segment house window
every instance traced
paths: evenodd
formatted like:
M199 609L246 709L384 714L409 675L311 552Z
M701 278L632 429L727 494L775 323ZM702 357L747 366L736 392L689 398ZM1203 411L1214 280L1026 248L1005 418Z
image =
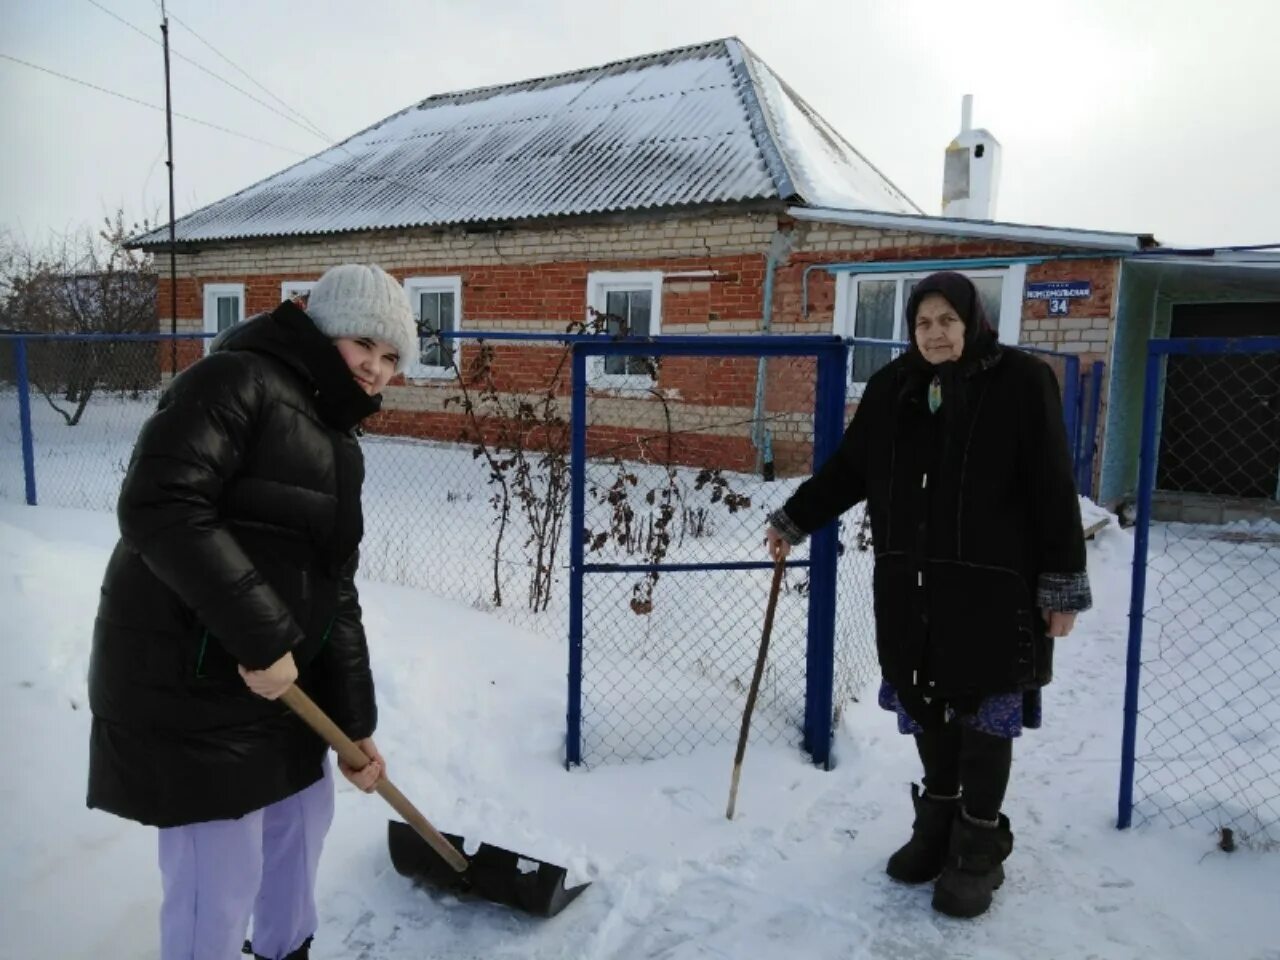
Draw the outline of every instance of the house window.
M204 313L203 324L205 332L211 334L219 333L244 320L244 284L205 284L204 289ZM211 338L205 339L205 351L207 352Z
M305 308L310 293L318 281L284 281L281 285L281 301L296 301L301 307Z
M420 342L420 355L418 364L406 372L410 378L452 377L454 363L460 361L460 341L437 336L441 333L452 333L461 330L461 277L410 277L404 285L412 306L418 327Z
M588 277L589 326L608 336L626 336L651 337L660 335L661 304L663 275L659 272L592 272ZM594 386L647 389L653 387L653 358L640 356L606 356L593 358L590 380Z
M842 274L837 285L836 332L844 337L902 341L907 339L905 309L915 285L929 273L869 273ZM1000 342L1016 344L1019 338L1025 270L1025 264L1015 264L1006 268L964 272L975 284L988 319L997 332ZM851 389L858 395L871 375L901 353L901 348L854 344L849 369Z

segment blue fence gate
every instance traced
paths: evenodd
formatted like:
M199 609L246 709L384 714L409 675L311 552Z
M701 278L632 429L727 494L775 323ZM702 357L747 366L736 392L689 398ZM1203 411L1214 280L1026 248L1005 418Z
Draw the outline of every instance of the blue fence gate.
M1147 361L1133 574L1118 826L1156 821L1232 831L1235 841L1265 849L1280 846L1280 338L1214 339L1152 340Z
M686 752L702 744L734 740L758 646L771 567L763 547L764 513L784 499L788 483L760 481L744 458L760 448L762 435L781 474L797 481L833 453L843 430L846 350L838 338L674 336L643 342L577 342L573 353L569 699L566 763L636 759ZM836 582L836 529L833 523L794 554L771 640L770 660L753 723L753 738L800 742L818 765L830 763Z

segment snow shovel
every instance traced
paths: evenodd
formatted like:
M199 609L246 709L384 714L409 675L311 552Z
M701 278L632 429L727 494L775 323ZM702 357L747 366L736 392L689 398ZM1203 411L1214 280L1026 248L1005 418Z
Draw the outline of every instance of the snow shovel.
M464 895L472 895L543 917L554 916L588 887L587 883L566 890L567 869L483 843L471 858L463 852L464 840L459 836L440 833L411 802L384 775L374 788L408 823L388 822L388 839L392 864L401 875ZM369 762L366 754L297 686L290 686L280 699L337 752L352 769L361 769Z
M781 584L785 568L785 559L779 559L775 562L761 640L753 676L744 710L734 763L726 816L730 821L734 817L739 781L750 727L750 723L767 657L769 643Z

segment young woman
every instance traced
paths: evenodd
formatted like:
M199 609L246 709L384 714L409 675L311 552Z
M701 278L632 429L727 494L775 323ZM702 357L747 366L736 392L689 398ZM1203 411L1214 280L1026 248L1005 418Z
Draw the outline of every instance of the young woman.
M338 765L358 788L371 790L385 767L372 738L377 715L369 659L354 581L362 530L363 458L354 432L361 420L378 410L384 385L417 357L418 337L409 303L401 285L376 266L343 265L324 273L303 309L291 301L220 334L208 354L174 379L137 440L117 506L121 537L105 570L88 679L92 712L88 805L158 828L162 878L161 955L167 960L225 960L238 955L252 915L252 947L259 958L305 960L317 923L314 893L319 853L333 814L333 788L325 744L276 699L294 682L308 691L373 761L359 772Z

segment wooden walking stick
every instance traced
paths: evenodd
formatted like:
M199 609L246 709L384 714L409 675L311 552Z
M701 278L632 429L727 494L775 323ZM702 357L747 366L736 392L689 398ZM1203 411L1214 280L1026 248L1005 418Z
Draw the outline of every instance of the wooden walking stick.
M780 557L775 562L761 640L754 672L743 715L734 763L726 816L728 820L733 820L741 771L750 727L750 723L767 657L769 643L786 560Z

